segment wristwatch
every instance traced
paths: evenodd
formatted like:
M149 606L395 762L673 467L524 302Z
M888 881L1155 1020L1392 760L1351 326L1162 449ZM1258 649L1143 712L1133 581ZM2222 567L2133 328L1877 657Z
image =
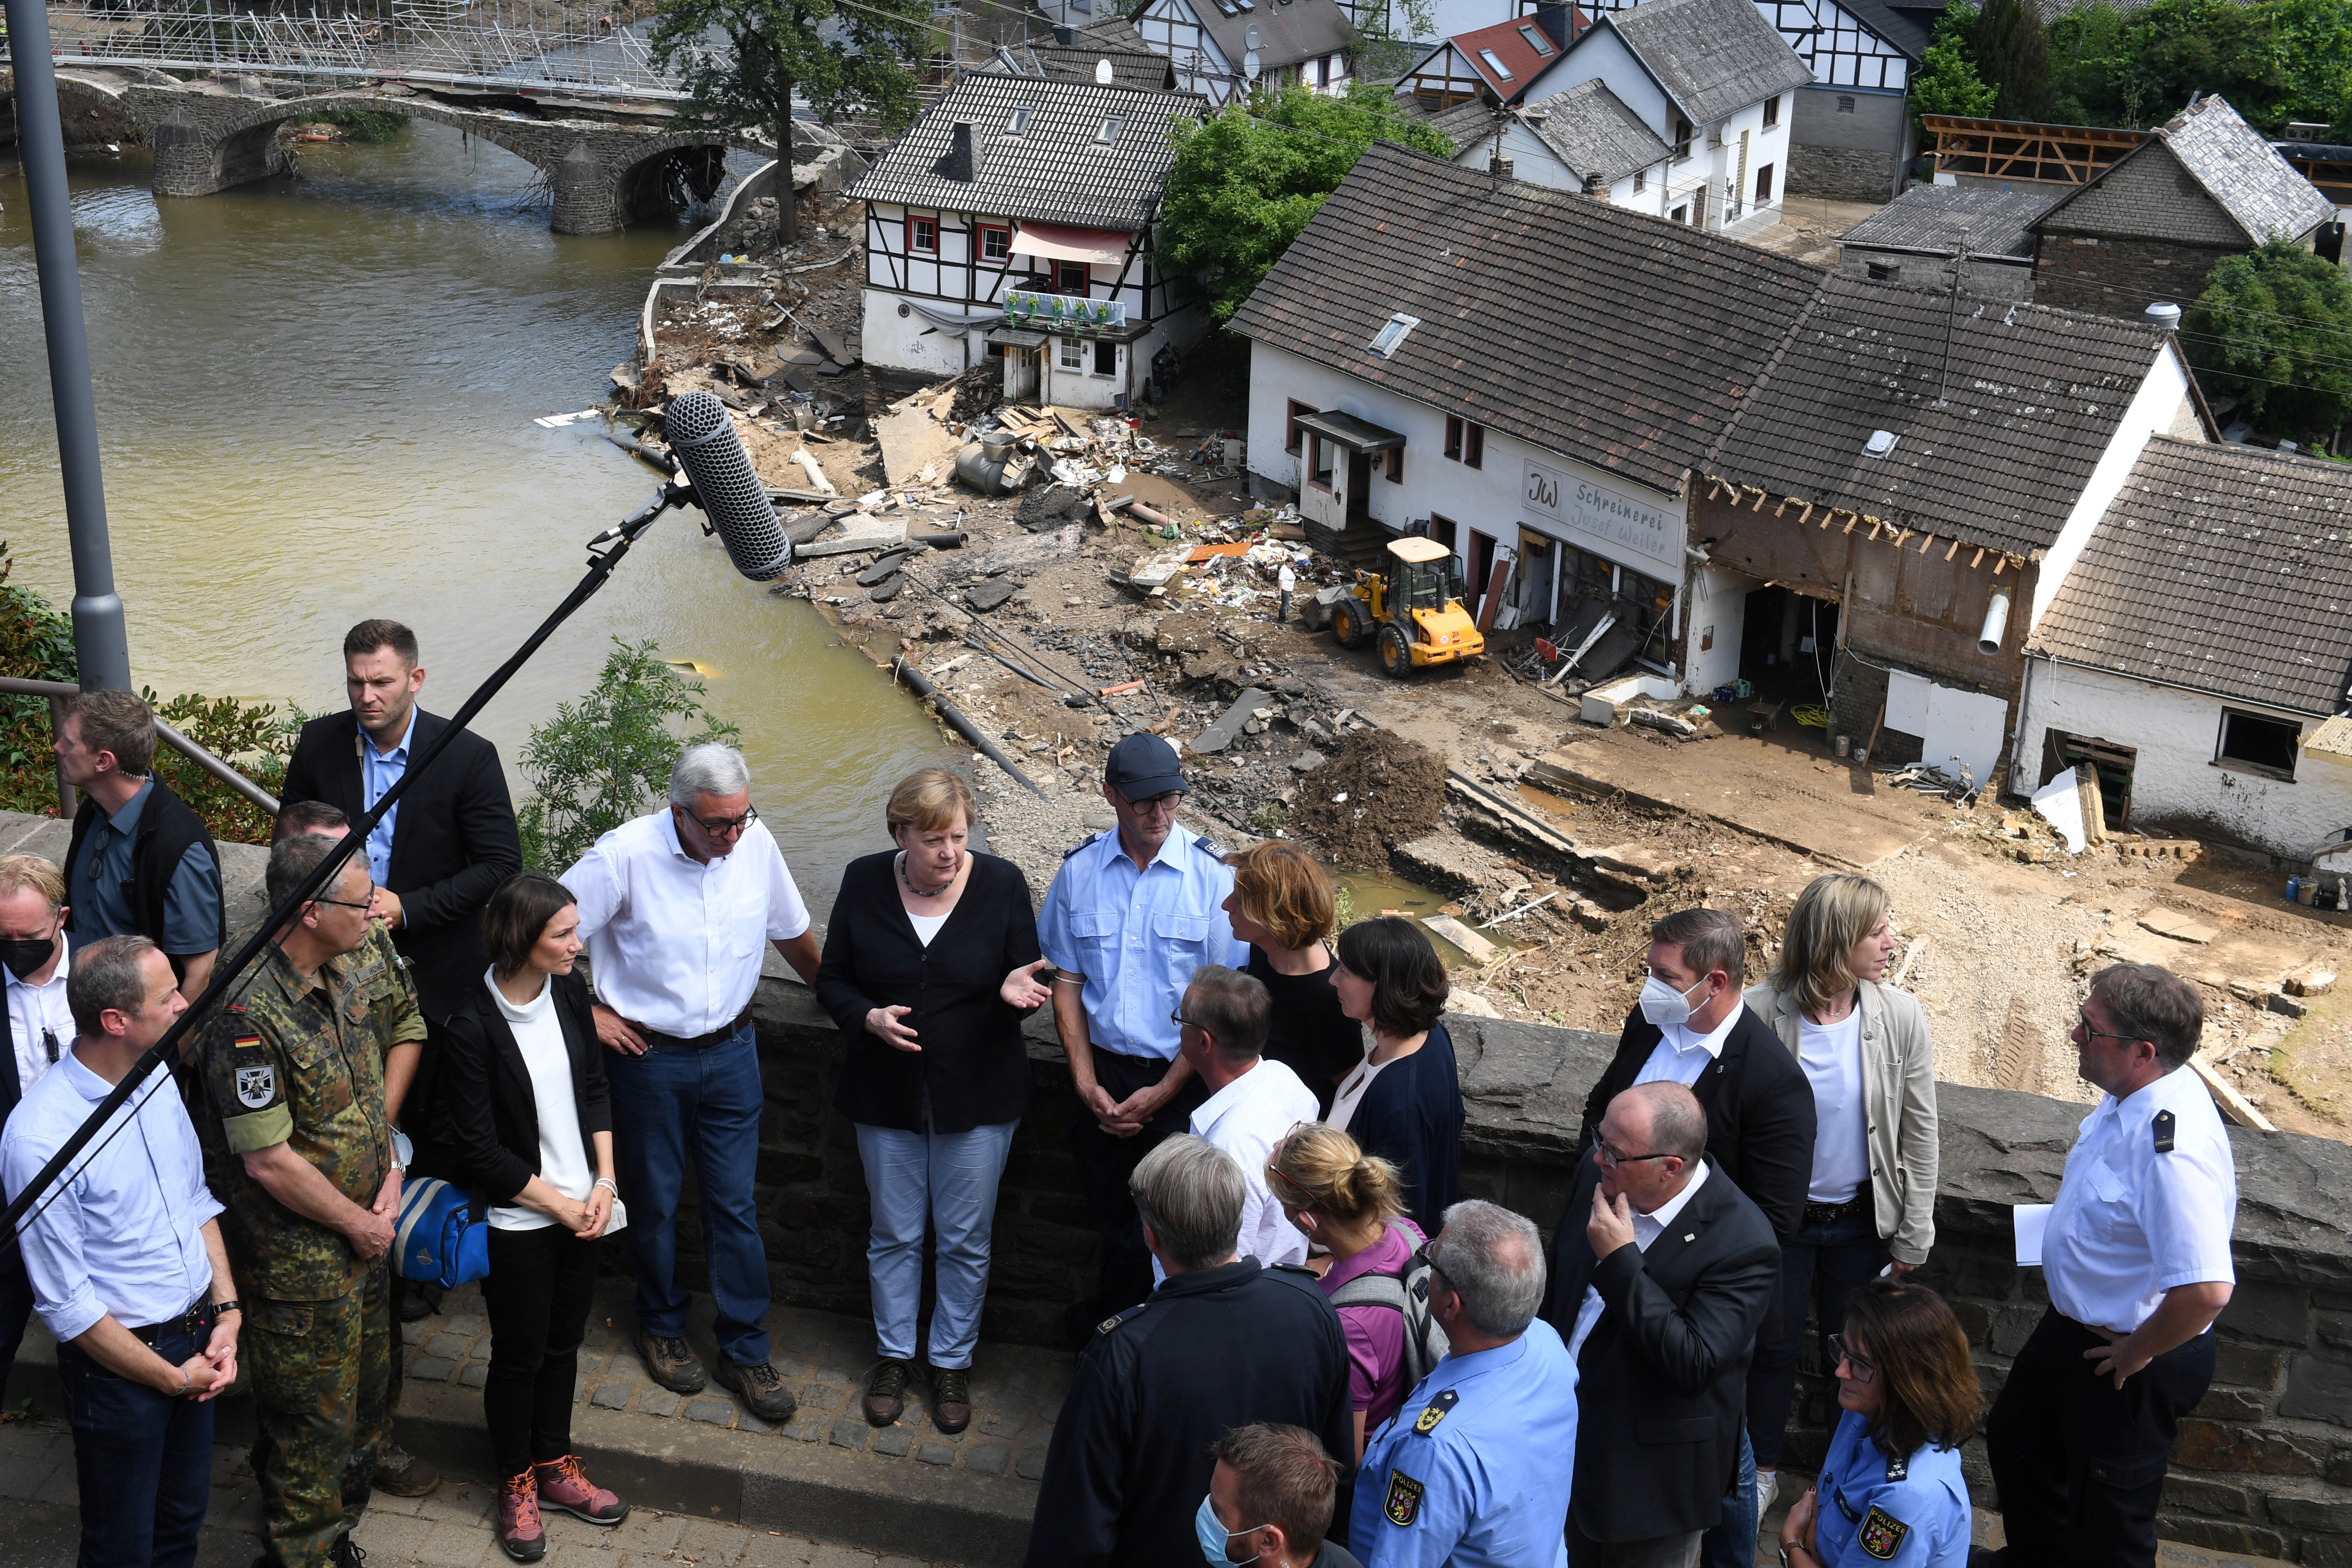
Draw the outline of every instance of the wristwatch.
M1776 1544L1778 1548L1781 1568L1794 1568L1790 1544L1785 1541L1777 1541Z
M240 1301L233 1299L213 1304L212 1310L215 1319L229 1312L245 1313Z

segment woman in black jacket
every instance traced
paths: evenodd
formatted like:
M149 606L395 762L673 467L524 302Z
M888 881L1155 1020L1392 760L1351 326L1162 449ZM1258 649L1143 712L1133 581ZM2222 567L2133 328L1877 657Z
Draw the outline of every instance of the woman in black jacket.
M970 1423L969 1372L985 1297L996 1190L1015 1127L1029 1103L1031 1080L1020 1021L1048 999L1028 884L1017 865L967 848L977 804L962 779L940 768L925 768L904 779L890 795L886 820L899 850L859 858L847 865L830 918L814 990L848 1042L835 1108L854 1122L873 1207L867 1267L880 1359L869 1378L863 1412L878 1427L898 1420L912 1370L927 1222L936 1231L937 1295L928 1352L934 1426L952 1435Z
M449 1019L442 1069L445 1103L467 1178L488 1202L488 1271L482 1289L494 1341L483 1406L501 1481L497 1530L502 1549L517 1562L537 1562L546 1551L540 1508L555 1508L597 1525L618 1525L629 1506L587 1480L569 1446L572 1395L602 1238L612 1220L616 1187L606 1078L584 981L572 971L582 944L572 894L552 877L523 872L498 887L483 914L483 936L492 966Z

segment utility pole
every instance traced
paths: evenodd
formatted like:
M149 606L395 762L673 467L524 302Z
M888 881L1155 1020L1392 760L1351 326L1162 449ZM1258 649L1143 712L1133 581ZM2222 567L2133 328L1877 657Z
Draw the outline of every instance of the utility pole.
M34 239L75 582L71 612L79 681L83 690L132 689L122 603L114 586L86 334L46 0L5 0L15 80L18 138Z

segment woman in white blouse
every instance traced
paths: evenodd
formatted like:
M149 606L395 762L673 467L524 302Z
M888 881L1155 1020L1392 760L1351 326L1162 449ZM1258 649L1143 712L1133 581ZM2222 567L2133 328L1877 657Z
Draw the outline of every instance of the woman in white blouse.
M1882 983L1896 945L1886 890L1868 877L1841 873L1814 879L1796 900L1769 981L1747 991L1747 1002L1797 1058L1814 1092L1818 1125L1804 1220L1784 1245L1780 1299L1759 1338L1748 1382L1748 1423L1758 1468L1759 1513L1770 1505L1810 1303L1825 1335L1843 1323L1852 1294L1882 1272L1905 1275L1926 1261L1934 1239L1933 1207L1938 1164L1934 1052L1924 1014L1914 998ZM1836 1359L1824 1349L1824 1370Z
M484 945L493 961L479 988L451 1017L443 1055L443 1093L461 1159L476 1192L488 1203L488 1272L481 1287L492 1333L492 1356L484 1390L486 1421L501 1479L495 1530L509 1557L534 1563L546 1552L540 1511L551 1507L597 1525L617 1525L629 1505L588 1480L569 1444L572 1396L602 1237L614 1227L616 1188L609 1094L587 987L572 968L583 946L572 894L552 877L522 872L497 888L482 915Z

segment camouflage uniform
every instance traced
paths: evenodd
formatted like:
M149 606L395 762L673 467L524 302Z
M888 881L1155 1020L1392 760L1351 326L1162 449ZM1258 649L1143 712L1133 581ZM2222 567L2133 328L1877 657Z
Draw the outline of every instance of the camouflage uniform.
M267 1562L292 1568L326 1564L335 1542L355 1525L369 1499L374 1451L383 1435L391 1341L386 1256L363 1261L340 1234L293 1213L245 1173L240 1155L283 1143L316 1167L348 1200L372 1206L390 1168L392 1152L376 1030L348 959L304 980L274 943L242 977L205 1028L196 1064L209 1112L200 1122L210 1186L226 1207L221 1222L248 1311L243 1347L253 1375L259 1435L253 1455L263 1494Z

